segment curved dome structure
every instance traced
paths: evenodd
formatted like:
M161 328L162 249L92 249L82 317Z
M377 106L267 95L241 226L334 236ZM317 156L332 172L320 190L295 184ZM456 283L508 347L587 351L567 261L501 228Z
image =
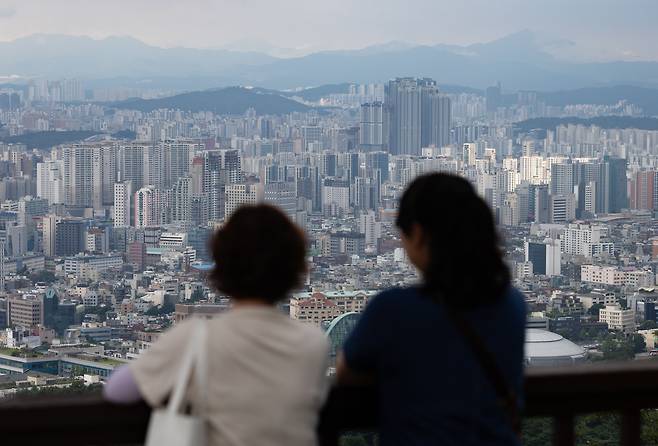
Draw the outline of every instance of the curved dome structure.
M586 360L586 351L581 347L566 339L559 334L544 330L536 329L529 329L526 331L525 354L525 361L528 366L555 366L572 364Z
M354 312L349 312L337 317L331 321L325 333L329 341L330 345L329 355L330 361L330 365L332 368L335 364L336 357L341 348L348 336L354 328L360 317L360 313Z

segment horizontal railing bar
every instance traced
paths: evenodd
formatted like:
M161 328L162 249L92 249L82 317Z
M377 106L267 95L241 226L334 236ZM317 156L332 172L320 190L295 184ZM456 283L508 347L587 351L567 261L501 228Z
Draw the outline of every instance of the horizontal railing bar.
M658 407L658 361L646 360L620 363L585 364L571 367L551 368L531 368L526 370L525 391L526 398L525 415L530 416L549 416L564 413L578 414L599 411L620 411L628 409L637 409Z
M647 360L615 364L590 364L559 368L531 368L526 370L525 392L526 400L524 415L529 416L549 416L556 419L556 429L561 425L562 438L566 438L570 428L566 421L576 415L590 412L613 411L622 413L622 428L624 444L634 445L639 437L639 410L645 408L658 408L658 362ZM69 446L91 444L101 445L143 443L150 411L145 404L125 406L112 405L102 400L100 394L79 396L33 397L0 401L0 430L6 443L19 442L28 434L34 441L42 439L51 446L65 445ZM328 401L322 412L319 433L323 446L335 444L335 438L339 432L350 430L375 430L377 425L377 397L374 388L337 388L332 390Z

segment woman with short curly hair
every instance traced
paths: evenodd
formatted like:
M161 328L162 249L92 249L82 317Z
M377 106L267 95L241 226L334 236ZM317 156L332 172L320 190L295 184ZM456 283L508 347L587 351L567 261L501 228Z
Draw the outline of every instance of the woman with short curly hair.
M240 207L213 237L210 244L215 264L209 279L219 291L231 297L233 304L232 309L209 321L188 319L167 332L133 363L115 373L106 386L105 396L113 402L129 402L142 398L153 407L161 406L171 392L180 367L180 359L190 346L190 341L198 324L205 324L207 336L203 347L207 363L206 382L200 384L193 379L189 386L188 401L207 422L208 445L266 445L310 446L317 443L315 431L318 413L326 395L326 371L329 345L320 329L292 320L277 309L276 304L302 283L306 270L306 241L302 232L279 210L270 206L259 205Z

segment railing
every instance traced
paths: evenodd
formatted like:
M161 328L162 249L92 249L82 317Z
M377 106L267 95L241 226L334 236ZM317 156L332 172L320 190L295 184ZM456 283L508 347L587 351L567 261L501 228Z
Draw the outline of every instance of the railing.
M527 369L525 416L546 416L554 418L554 445L575 445L574 420L576 415L594 412L611 411L620 413L622 419L620 444L627 446L640 445L640 409L658 408L658 362L648 360L616 364L591 364L552 369ZM42 442L51 446L138 444L143 442L150 410L144 405L118 406L104 402L98 394L84 396L13 400L0 404L0 430L4 444L20 444ZM319 431L322 446L333 446L342 432L355 430L374 431L377 425L376 396L371 388L343 388L333 390L321 416Z

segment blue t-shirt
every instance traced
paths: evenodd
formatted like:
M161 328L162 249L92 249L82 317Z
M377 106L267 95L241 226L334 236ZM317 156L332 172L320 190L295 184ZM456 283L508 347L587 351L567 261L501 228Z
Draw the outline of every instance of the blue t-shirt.
M380 425L381 445L515 445L519 443L510 425L507 414L501 406L494 388L475 355L440 305L417 288L397 289L382 292L370 302L344 346L344 355L348 367L355 371L373 373L376 377L380 400ZM519 396L522 392L524 343L526 312L524 295L511 287L499 303L467 312L466 318L497 360L502 372Z

